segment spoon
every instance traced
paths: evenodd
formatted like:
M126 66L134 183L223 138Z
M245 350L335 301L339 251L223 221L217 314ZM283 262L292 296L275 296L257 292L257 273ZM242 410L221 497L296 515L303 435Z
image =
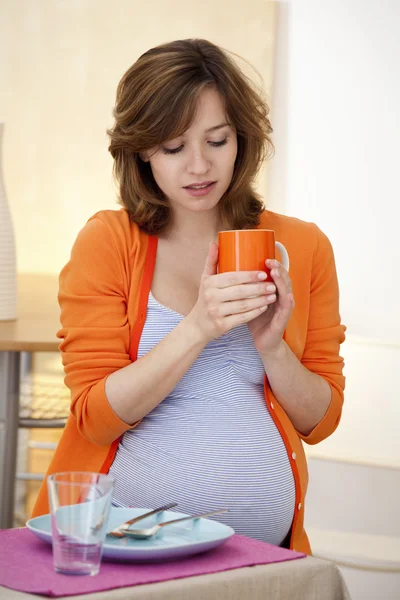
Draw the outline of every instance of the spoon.
M230 510L226 508L222 508L214 511L192 516L188 516L164 522L157 524L152 527L144 529L128 529L123 532L125 536L130 537L137 539L148 539L152 537L160 531L160 529L168 525L176 524L182 522L202 518L229 511Z
M131 519L127 521L123 524L111 531L106 534L109 536L120 538L125 537L124 534L125 531L128 530L131 525L143 519L153 515L170 509L178 505L175 501L170 503L162 506L139 516Z

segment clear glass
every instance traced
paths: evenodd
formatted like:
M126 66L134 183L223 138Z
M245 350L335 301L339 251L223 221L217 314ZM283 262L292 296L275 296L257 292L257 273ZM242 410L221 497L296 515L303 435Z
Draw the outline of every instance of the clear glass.
M103 545L107 530L107 524L114 488L115 480L111 475L88 472L63 472L48 476L47 480L52 528L53 561L55 572L74 575L95 575L99 574Z

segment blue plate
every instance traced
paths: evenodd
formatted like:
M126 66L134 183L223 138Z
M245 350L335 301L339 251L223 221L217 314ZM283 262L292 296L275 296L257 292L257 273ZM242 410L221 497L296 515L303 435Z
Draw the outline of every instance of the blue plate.
M168 526L155 537L145 540L138 540L131 538L117 538L107 537L103 546L103 558L113 560L135 562L148 562L180 558L211 550L228 540L235 532L231 527L210 519L201 518L194 521ZM111 507L107 530L111 531L128 520L152 510L145 508L123 508ZM51 544L51 527L50 514L27 520L27 528L39 538ZM142 528L150 527L157 523L182 517L188 516L184 513L166 511L160 515L155 515L142 520L135 526Z

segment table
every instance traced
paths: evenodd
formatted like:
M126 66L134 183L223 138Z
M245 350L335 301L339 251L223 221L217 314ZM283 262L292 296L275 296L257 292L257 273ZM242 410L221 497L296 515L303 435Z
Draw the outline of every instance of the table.
M18 305L17 320L0 322L0 528L12 527L13 515L18 425L19 401L20 361L22 352L53 352L58 350L59 341L56 337L56 332L60 328L59 315L59 308L57 300L58 284L58 279L57 275L19 274L18 279Z
M205 600L276 600L351 600L348 591L338 567L331 562L311 557L302 559L274 564L240 568L213 574L191 577L164 582L117 589L99 593L62 597L74 600L188 600ZM10 590L0 586L0 600L38 600L39 596Z

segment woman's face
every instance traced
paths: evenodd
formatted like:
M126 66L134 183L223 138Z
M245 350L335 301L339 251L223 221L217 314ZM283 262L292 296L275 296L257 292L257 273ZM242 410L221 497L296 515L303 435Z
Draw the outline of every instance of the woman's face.
M143 159L150 162L154 179L169 200L173 210L186 210L198 212L214 209L228 188L232 178L237 151L237 134L227 123L223 101L216 90L208 88L203 91L199 97L197 114L195 120L188 130L181 137L166 142L159 147L153 148L143 155Z

